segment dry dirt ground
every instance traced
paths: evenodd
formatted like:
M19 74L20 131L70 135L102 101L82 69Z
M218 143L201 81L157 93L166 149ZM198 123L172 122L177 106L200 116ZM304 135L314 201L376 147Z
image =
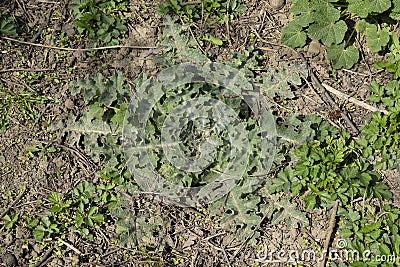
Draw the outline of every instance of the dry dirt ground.
M119 70L132 80L142 71L151 76L157 72L157 66L152 60L156 53L151 49L111 49L99 51L93 56L81 51L63 51L0 39L0 79L2 86L13 92L27 95L25 103L16 103L8 129L0 133L0 212L37 217L48 204L44 200L48 198L50 192L69 192L81 181L97 181L96 172L102 168L86 160L79 147L71 147L55 132L49 131L49 125L65 120L72 115L76 116L86 109L81 96L71 96L69 83L79 78L90 77L99 72L107 76ZM161 218L163 223L158 232L149 242L155 246L145 252L132 245L128 247L117 244L114 226L110 224L108 228L96 230L95 241L90 242L72 234L64 236L62 240L48 240L43 243L37 243L22 221L18 221L12 231L8 231L0 224L0 253L2 266L163 266L200 266L256 266L257 251L254 247L243 244L231 244L232 237L213 223L205 214L198 210L180 208L163 204L146 196L142 196L132 200L132 208L146 216ZM265 0L259 1L246 1L247 11L239 18L231 21L230 42L218 47L211 45L203 47L214 61L223 61L231 53L252 45L267 56L263 67L275 68L284 63L299 60L293 50L279 45L281 28L289 21L289 2L280 10L273 10ZM70 0L51 1L19 0L5 0L0 3L0 11L6 11L16 18L19 30L18 39L44 45L80 48L91 46L87 40L78 36L73 26ZM363 59L350 71L338 70L332 76L332 70L326 61L325 51L317 45L313 44L297 50L303 53L320 80L337 88L349 95L365 101L368 94L368 84L381 73L369 67L377 56L363 50ZM272 227L262 224L265 235L258 243L258 247L306 249L311 246L320 247L324 241L330 213L321 213L308 214L313 222L309 228L290 230L281 225ZM128 32L119 42L123 45L156 46L163 27L162 20L157 14L156 2L130 0L130 16ZM275 99L280 115L295 114L319 114L338 127L348 129L346 125L313 89L305 84L295 90L295 100L281 102ZM371 113L359 107L352 107L342 99L334 98L342 109L348 108L355 125L361 125ZM193 27L194 34L201 34L207 31L222 39L226 35L225 26L217 25L209 28ZM54 152L30 154L31 149L40 143L56 148ZM392 189L399 195L399 185L395 182L393 174L387 178ZM44 97L43 105L34 101L35 97ZM65 31L66 43L60 33ZM276 263L269 266L288 266ZM31 119L25 113L35 114Z

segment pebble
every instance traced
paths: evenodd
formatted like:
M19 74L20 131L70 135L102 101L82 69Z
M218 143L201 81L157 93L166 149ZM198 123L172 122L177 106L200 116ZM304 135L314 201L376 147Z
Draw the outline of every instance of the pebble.
M73 101L72 100L68 98L69 99L66 99L64 104L67 109L74 110L75 106Z
M269 0L269 4L273 9L278 10L282 8L285 4L285 0Z
M14 267L18 266L18 262L14 254L10 253L6 253L8 254L3 255L2 259L4 264L5 264L6 267Z

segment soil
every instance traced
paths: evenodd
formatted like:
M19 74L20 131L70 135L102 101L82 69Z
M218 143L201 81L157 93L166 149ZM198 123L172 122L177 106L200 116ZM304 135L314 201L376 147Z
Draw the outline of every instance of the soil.
M52 132L49 127L81 113L87 108L81 96L71 96L69 82L101 73L106 77L118 70L131 80L144 71L149 77L159 70L153 60L156 53L151 49L110 49L98 51L93 55L80 51L62 51L0 39L0 79L2 84L15 93L28 92L48 98L44 104L34 104L36 111L34 118L28 119L19 108L13 113L8 129L0 133L0 212L30 216L40 216L50 192L71 192L76 185L83 181L97 181L96 172L102 167L82 160L80 147L70 147L57 132ZM41 243L35 241L30 230L20 221L10 232L0 223L0 265L5 266L157 266L161 262L166 266L256 266L257 252L254 246L232 242L232 236L209 220L207 215L201 211L170 206L142 194L132 200L133 209L140 211L143 216L162 218L163 222L157 236L148 241L154 245L152 250L143 251L133 244L122 246L116 242L115 226L111 225L107 228L96 230L95 241L90 242L72 233L61 240L51 240ZM290 19L290 1L277 10L268 5L267 0L257 1L246 1L247 11L238 18L230 21L230 41L220 47L211 44L203 48L214 60L222 62L232 53L252 45L267 56L263 64L267 68L278 68L279 64L300 61L292 49L280 45L280 32ZM74 28L70 0L51 1L19 0L5 0L0 3L0 10L13 15L18 23L18 39L49 46L60 46L63 31L68 37L67 47L76 48L90 47L90 41L78 35ZM359 46L364 54L362 60L349 71L342 70L334 72L328 63L324 49L315 42L295 51L303 53L320 80L351 96L366 102L369 92L368 85L374 78L387 79L382 73L370 67L380 56L362 48L365 40L359 39ZM289 230L283 225L260 225L265 233L256 247L278 250L287 248L306 249L311 246L323 246L330 216L329 212L307 214L312 224L308 228ZM156 2L129 0L129 25L127 34L119 41L121 45L155 47L163 27L162 19L157 14ZM290 114L317 114L326 118L335 126L349 130L349 126L340 118L331 114L333 110L317 92L309 86L301 86L294 92L296 96L293 100L275 103L277 107L285 107L278 111L283 116ZM358 106L352 106L342 99L334 97L340 107L348 110L352 120L358 128L372 113ZM195 35L209 32L224 41L227 34L225 25L215 25L209 28L199 23L192 28ZM396 194L395 203L399 204L400 187L397 173L391 172L386 175L387 183ZM56 147L57 151L53 153L39 152L32 156L28 151L40 143L44 143L48 147ZM287 266L276 263L270 266Z

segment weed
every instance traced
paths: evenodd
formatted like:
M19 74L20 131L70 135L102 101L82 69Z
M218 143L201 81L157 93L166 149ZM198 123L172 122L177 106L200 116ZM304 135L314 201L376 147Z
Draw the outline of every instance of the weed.
M73 196L65 201L60 193L52 192L47 200L50 204L50 208L40 219L34 218L30 218L26 219L26 226L33 229L33 235L36 241L41 241L47 238L53 238L57 236L62 236L69 232L75 232L84 238L91 240L94 238L91 230L107 224L110 219L110 211L118 205L118 197L115 193L111 192L114 186L113 184L104 185L103 184L96 186L92 183L84 182L77 185L73 192Z
M39 115L39 111L36 105L43 104L53 100L48 97L42 96L34 92L23 91L17 93L5 87L0 82L0 130L4 131L8 128L13 120L17 118L20 120L36 120Z
M199 2L189 2L182 0L166 0L159 4L158 12L161 17L164 17L175 14L179 17L182 22L187 23L191 23L207 17L207 24L224 23L227 19L232 20L236 15L245 11L246 9L245 5L241 4L241 1L237 0L228 1L224 0L206 0ZM224 41L208 33L200 37L199 40L203 40L219 46L223 44Z
M158 12L160 16L164 17L169 14L169 15L174 14L178 15L183 22L192 22L200 19L206 16L210 15L215 19L208 23L223 22L226 20L226 15L229 14L230 18L228 19L233 19L234 15L239 13L245 11L246 7L237 0L230 1L222 0L207 0L199 2L193 2L193 3L181 0L166 0L159 4Z
M359 0L331 1L327 0L296 0L290 11L294 15L294 19L282 30L282 42L292 47L303 47L307 42L307 38L320 41L327 47L327 55L335 69L344 68L350 68L358 61L359 57L358 49L351 44L353 35L355 31L366 35L367 45L372 51L376 52L383 51L387 46L391 38L398 38L395 32L389 30L388 24L395 24L395 21L399 19L399 13L400 5L398 1L384 0L363 1ZM349 28L350 22L354 15L358 16L355 28ZM384 20L383 27L379 24Z
M75 27L79 34L86 34L89 38L93 40L95 45L99 44L114 45L118 44L118 38L122 36L127 30L125 17L119 12L127 11L127 2L124 0L74 0L73 15L75 19Z
M16 27L15 22L13 17L6 14L2 12L0 12L0 34L4 35L15 36L17 35Z

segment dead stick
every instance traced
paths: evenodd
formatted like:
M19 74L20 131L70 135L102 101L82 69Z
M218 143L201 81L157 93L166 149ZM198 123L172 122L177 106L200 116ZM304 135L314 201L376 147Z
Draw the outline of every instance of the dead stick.
M43 265L44 265L44 264L51 254L53 250L53 248L55 247L51 246L42 257L42 259L33 266L35 267L39 267Z
M332 87L326 84L322 83L322 84L325 88L325 89L341 98L345 99L350 102L364 108L373 112L377 112L378 111L383 113L386 115L390 114L389 113L387 110L382 110L363 102L352 97L344 93L339 91Z
M154 49L157 47L145 46L126 46L122 45L108 46L103 47L87 48L74 48L58 47L47 45L39 44L30 42L22 41L8 37L0 37L0 38L14 42L27 45L52 49L68 51L91 51L98 50L117 49L121 48L142 49Z
M299 56L303 61L306 65L310 73L311 77L311 79L322 92L322 93L328 101L330 105L336 109L341 111L341 115L342 117L354 132L358 134L360 132L359 131L349 117L346 111L342 111L339 106L333 99L330 95L329 93L321 83L309 65L303 54L299 52L298 54Z
M340 200L336 200L333 207L329 223L329 227L328 229L327 236L324 243L324 248L323 253L326 255L323 255L323 260L321 261L319 266L321 267L325 267L325 263L326 264L329 247L330 242L333 231L335 227L336 221L336 215L338 207L339 201Z
M80 251L72 245L61 239L62 238L57 238L57 240L66 246L70 249L73 250L76 254L81 255L82 255L82 252Z
M20 72L18 71L25 72L39 72L50 71L54 71L54 69L29 69L19 68L16 68L12 69L8 69L0 70L0 73L11 72Z

